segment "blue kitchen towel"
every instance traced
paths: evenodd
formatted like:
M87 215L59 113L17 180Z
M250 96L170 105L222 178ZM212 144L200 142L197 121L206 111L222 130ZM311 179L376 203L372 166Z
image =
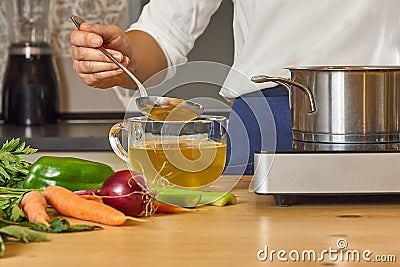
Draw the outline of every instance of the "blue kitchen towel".
M227 162L224 174L254 174L254 151L287 151L292 149L292 121L287 90L281 86L272 88L244 95L236 99L232 106L232 109L229 117L227 149Z

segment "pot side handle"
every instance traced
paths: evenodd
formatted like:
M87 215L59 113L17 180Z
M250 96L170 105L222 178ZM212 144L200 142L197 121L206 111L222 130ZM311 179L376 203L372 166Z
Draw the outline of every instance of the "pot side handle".
M305 86L304 85L286 78L278 77L272 77L264 75L256 75L251 78L251 82L252 81L256 83L272 82L283 86L287 89L289 93L289 98L290 106L291 108L291 87L289 86L293 86L297 87L307 94L310 104L310 109L309 113L312 113L316 111L316 107L314 97L311 91Z

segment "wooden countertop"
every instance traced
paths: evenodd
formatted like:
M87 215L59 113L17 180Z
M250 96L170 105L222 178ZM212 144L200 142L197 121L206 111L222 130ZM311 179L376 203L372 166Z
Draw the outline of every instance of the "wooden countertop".
M238 205L222 207L205 206L184 214L170 215L155 215L145 223L132 222L120 227L107 227L103 230L90 232L63 234L49 234L51 242L26 244L18 243L7 243L5 256L0 259L0 266L5 267L39 266L43 267L82 266L221 266L377 266L374 262L367 262L362 258L363 252L372 261L378 256L386 256L387 261L394 261L393 256L400 262L400 201L392 200L376 202L362 202L314 201L286 207L276 207L272 197L249 193L247 189L250 178L245 176L233 191L238 197ZM341 245L347 241L347 249L342 251L342 259L334 260L341 254L333 252L338 249L338 241ZM272 253L273 258L268 257L264 262L257 258L264 258L267 245L269 257L273 250L277 251L282 250L280 260L277 253ZM396 262L385 262L378 266L399 266ZM313 260L312 250L316 253L317 260ZM299 260L294 263L295 256L299 254ZM356 257L358 252L360 256L360 262ZM321 254L325 260L319 261ZM332 259L328 258L330 250ZM285 258L290 262L283 262Z

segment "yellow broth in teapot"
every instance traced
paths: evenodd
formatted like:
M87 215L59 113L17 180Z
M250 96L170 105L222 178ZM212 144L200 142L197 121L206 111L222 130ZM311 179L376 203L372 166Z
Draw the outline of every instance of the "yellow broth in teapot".
M144 173L145 177L151 182L156 183L158 179L165 179L176 185L184 187L199 187L207 185L219 178L223 171L226 160L226 144L209 140L189 140L169 140L145 142L139 145L133 145L129 146L129 157L132 170Z

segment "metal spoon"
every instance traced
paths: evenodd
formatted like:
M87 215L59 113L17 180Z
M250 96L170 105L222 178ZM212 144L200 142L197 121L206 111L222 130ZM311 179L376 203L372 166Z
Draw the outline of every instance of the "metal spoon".
M190 101L177 98L152 96L148 96L145 88L132 72L131 72L117 60L101 45L98 49L120 68L135 82L138 87L140 97L136 99L136 103L139 110L145 115L155 120L184 121L188 121L196 118L202 114L205 108L200 104ZM77 16L71 16L71 19L75 25L79 30L81 24L86 22L81 18Z

